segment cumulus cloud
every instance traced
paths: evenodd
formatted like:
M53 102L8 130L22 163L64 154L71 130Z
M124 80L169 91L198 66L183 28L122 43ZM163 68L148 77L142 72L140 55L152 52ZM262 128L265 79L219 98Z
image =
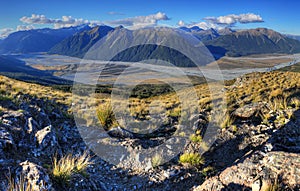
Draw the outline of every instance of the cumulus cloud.
M23 16L25 17L20 18L20 21L27 24L53 24L54 26L54 28L61 28L66 27L77 26L85 24L90 25L96 25L103 24L99 21L91 21L80 18L81 19L74 18L70 16L62 16L62 18L58 19L54 19L48 18L44 15L40 15L32 14L31 17Z
M12 33L16 32L17 31L22 31L31 30L35 28L34 26L30 25L19 25L15 28L17 29L11 28L6 28L0 29L0 39L6 38L8 36Z
M136 28L140 28L152 26L156 26L158 22L158 21L169 20L171 19L164 13L160 12L159 12L158 13L145 16L140 16L129 18L122 19L108 22L109 24L118 25L123 25L129 27Z
M0 29L0 38L5 38L10 34L15 31L13 28L2 28L4 29Z
M232 14L223 16L215 17L205 17L202 22L197 22L186 25L184 25L189 27L196 26L197 26L203 29L207 29L212 28L217 29L221 29L226 27L230 27L234 26L239 23L242 24L255 23L264 22L263 18L259 15L252 13L248 13L246 14L239 14L241 15ZM183 22L182 23L178 23L178 26L182 26Z
M18 25L16 29L18 31L25 31L34 29L36 28L32 25Z
M207 21L207 22L220 25L235 25L236 23L240 23L244 24L251 23L264 22L261 16L252 13L248 13L246 14L239 14L241 15L232 14L224 16L214 17L207 17L203 19Z
M222 28L223 28L223 27L213 23L204 22L200 22L198 23L194 23L190 25L190 27L194 26L198 26L200 28L205 30L213 28L214 29L218 29L218 30Z
M179 26L185 26L185 22L181 20L176 24Z

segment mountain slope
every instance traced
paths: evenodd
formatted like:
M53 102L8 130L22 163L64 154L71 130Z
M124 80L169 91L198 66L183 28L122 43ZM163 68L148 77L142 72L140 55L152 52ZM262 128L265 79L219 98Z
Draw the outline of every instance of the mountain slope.
M298 35L285 35L286 37L300 41L300 36Z
M218 38L212 40L205 43L209 48L213 52L217 52L218 54L222 54L230 56L241 56L253 54L279 53L287 53L287 54L300 52L300 42L296 40L288 38L279 33L269 29L261 28L257 28L259 29L254 29L239 31L225 35L221 36Z
M82 26L78 27L74 27L57 29L36 29L25 31L19 31L11 34L0 43L0 54L17 53L21 53L42 52L46 52L50 50L50 48L64 39L78 32L85 30L89 28L89 26Z
M52 75L52 73L47 71L43 71L33 68L29 66L24 62L20 60L13 58L14 57L0 55L0 75L3 75L12 78L20 80L29 82L33 82L45 85L53 85L68 84L72 84L72 82Z
M123 28L114 30L88 51L84 58L102 60L124 61L129 62L136 62L143 61L144 63L161 64L171 63L179 67L194 67L196 62L200 65L205 65L208 63L212 62L212 57L206 48L202 45L199 42L191 33L187 33L177 29L161 27L163 28L151 28L134 30L130 30Z
M51 49L49 52L51 54L59 54L63 55L79 57L83 57L86 52L98 41L109 33L109 32L114 30L114 28L107 26L97 26L93 28L92 29L83 31L63 40L63 41L57 44L53 47Z

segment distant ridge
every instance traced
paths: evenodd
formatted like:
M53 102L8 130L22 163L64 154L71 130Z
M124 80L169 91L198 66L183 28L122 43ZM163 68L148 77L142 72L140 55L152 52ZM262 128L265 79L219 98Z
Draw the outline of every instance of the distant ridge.
M58 54L77 57L83 57L86 52L98 41L105 36L110 32L114 30L115 29L109 26L101 25L103 26L97 26L93 28L83 31L63 40L63 41L57 44L53 47L51 49L49 52L51 54Z
M0 54L20 53L24 54L34 52L47 52L50 54L58 54L82 58L98 41L107 35L114 35L121 39L125 35L132 35L132 38L139 34L140 29L134 30L129 30L121 26L115 28L104 25L92 27L84 26L56 29L38 29L26 31L21 31L13 33L6 38L0 41ZM262 28L242 30L237 31L227 28L217 30L212 28L205 30L195 26L191 27L169 28L170 32L178 30L184 31L191 34L204 43L216 59L226 56L236 57L254 54L270 54L274 53L287 54L300 53L300 37L292 35L284 35L270 29ZM155 58L162 58L165 60L171 60L177 64L175 65L188 67L193 65L189 61L185 60L184 56L177 53L166 48L156 47L145 46L141 47L136 47L122 53L114 58L120 61L136 61L141 58L150 59L155 55ZM154 35L145 34L149 39ZM109 43L116 49L113 45L114 44L110 39ZM153 36L159 37L159 33ZM135 54L134 52L138 53L139 55ZM171 56L172 58L166 58Z
M61 41L66 38L78 32L90 29L90 27L86 25L81 26L73 27L66 28L56 29L51 29L47 28L43 29L35 29L31 30L14 32L0 42L0 54L21 53L44 52L48 52L53 46Z
M229 56L242 56L254 54L279 53L287 53L285 54L300 53L300 41L295 40L287 37L273 30L264 28L256 28L258 29L243 30L224 35L210 41L204 42L213 53L221 54Z

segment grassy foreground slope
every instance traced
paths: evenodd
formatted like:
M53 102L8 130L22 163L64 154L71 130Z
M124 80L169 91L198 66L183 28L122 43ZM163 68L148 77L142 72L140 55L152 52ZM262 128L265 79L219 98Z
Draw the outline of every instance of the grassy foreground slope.
M0 76L0 120L0 130L14 139L12 148L1 150L0 155L6 163L0 164L0 175L1 185L11 184L4 173L16 172L20 165L28 165L19 163L27 160L40 165L49 176L48 180L56 190L93 190L95 183L98 189L111 191L114 187L113 182L117 182L120 189L130 189L137 184L143 190L160 190L167 186L176 191L184 186L188 189L193 189L195 185L201 185L207 179L214 176L237 163L242 163L251 150L258 151L268 139L274 146L282 144L282 140L292 140L299 135L289 132L279 136L285 136L278 142L273 143L271 138L276 136L287 124L294 120L299 122L296 112L300 107L300 73L275 71L264 73L252 73L230 81L226 81L223 90L226 96L218 95L212 96L216 99L225 98L227 108L223 108L226 117L216 116L212 111L212 98L207 83L195 86L199 99L194 102L190 101L190 106L205 120L215 120L222 129L217 147L210 149L201 156L198 149L204 147L201 135L197 130L190 138L190 142L175 160L166 165L160 163L160 156L154 156L151 171L145 172L141 169L128 172L122 169L121 173L111 170L115 168L102 161L99 156L94 157L92 162L86 160L87 171L80 172L75 163L80 160L86 161L83 150L88 150L77 132L71 113L66 113L71 110L72 94L49 87L30 83L23 82ZM137 129L143 127L145 120L151 119L151 112L161 113L169 122L165 123L169 125L179 120L179 116L184 116L189 120L193 120L183 110L179 99L175 92L142 99L133 96L129 101L130 115L136 119L135 124ZM111 101L108 94L100 93L95 95L96 101L89 103L79 115L87 121L87 127L114 119L101 115L108 108L103 107ZM47 125L40 125L50 122L52 126L52 131L48 132L52 142L47 144L32 144L36 135L39 139L38 132L47 132ZM100 121L86 114L91 106L98 108L98 116ZM298 142L288 142L283 151L289 157L290 148L297 149ZM58 165L66 163L71 160L70 173L64 175L63 168ZM26 121L36 120L36 130L29 132ZM68 153L72 147L76 153L81 153L82 159L72 159L73 155ZM164 174L169 173L175 169L180 172L180 175L175 175L170 178L165 178ZM135 138L129 141L126 137L123 143L136 149L131 143L137 141L143 141ZM246 181L237 187L241 190L250 187ZM161 111L153 111L153 104L160 104L162 107ZM149 178L154 174L161 178L151 180L153 184L149 184ZM189 95L193 93L192 89L186 89L181 91ZM252 115L248 116L248 109L258 111ZM126 124L118 122L111 125L119 125L126 128ZM79 100L83 101L89 98L74 96ZM151 138L143 137L149 141L156 138L153 133ZM38 155L34 155L38 149L44 149ZM74 106L73 111L80 110L79 106ZM56 153L61 153L56 159L52 159ZM258 103L265 107L256 109ZM21 132L29 136L21 137ZM284 182L285 186L290 186L288 182ZM21 142L24 146L15 144ZM28 184L33 184L28 178ZM214 86L216 82L213 82L210 86ZM43 118L50 118L48 122ZM14 124L18 128L11 128ZM127 164L122 164L125 168Z

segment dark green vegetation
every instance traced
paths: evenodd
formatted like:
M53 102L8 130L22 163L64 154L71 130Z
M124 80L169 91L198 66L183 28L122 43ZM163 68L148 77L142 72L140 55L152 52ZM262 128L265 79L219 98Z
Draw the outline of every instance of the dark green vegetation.
M142 84L134 87L131 94L131 97L136 98L147 98L151 97L165 94L169 93L173 93L175 92L173 88L170 86L166 84Z
M289 66L279 69L280 71L293 72L300 72L300 63L296 63L298 64L295 64L291 66Z
M121 52L111 59L114 61L136 62L137 62L149 59L161 60L170 63L174 64L175 66L182 67L196 67L196 65L185 55L176 50L173 49L165 46L161 46L150 44L146 44L148 45L141 45L132 47L125 50Z

